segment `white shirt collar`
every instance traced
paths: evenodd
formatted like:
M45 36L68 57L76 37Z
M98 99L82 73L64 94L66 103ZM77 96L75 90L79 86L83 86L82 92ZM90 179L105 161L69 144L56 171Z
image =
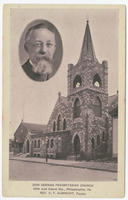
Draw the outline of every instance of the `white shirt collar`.
M30 59L29 58L29 62L32 66L32 70L36 73L37 73L37 69L35 65L34 65Z

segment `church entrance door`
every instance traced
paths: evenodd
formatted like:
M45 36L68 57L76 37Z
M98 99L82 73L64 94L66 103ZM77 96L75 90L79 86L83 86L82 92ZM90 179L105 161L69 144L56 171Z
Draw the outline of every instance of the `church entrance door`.
M76 135L74 139L74 152L76 155L80 153L80 140L78 135Z
M27 140L27 148L26 149L28 154L29 152L29 140Z

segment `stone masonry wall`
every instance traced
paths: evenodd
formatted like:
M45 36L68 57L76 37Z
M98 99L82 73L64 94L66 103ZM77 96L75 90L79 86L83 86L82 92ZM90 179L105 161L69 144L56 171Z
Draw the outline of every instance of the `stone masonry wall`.
M66 122L66 130L71 130L71 117L72 113L70 109L69 110L68 102L66 106L61 100L59 101L58 101L53 111L47 126L48 128L48 132L54 131L53 130L53 124L55 120L56 124L56 132L57 130L57 120L59 115L61 115L61 126L60 130L63 130L63 121L65 118Z

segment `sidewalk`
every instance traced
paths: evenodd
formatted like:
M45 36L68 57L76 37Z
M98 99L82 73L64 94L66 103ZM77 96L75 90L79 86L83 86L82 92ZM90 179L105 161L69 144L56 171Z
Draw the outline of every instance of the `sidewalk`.
M81 161L65 160L60 160L52 159L48 159L48 161L46 164L45 158L29 157L23 157L11 155L9 159L12 160L22 161L27 162L39 163L51 165L62 166L70 167L81 168L85 168L89 169L100 170L112 172L117 172L117 163L110 162L106 162L90 161Z

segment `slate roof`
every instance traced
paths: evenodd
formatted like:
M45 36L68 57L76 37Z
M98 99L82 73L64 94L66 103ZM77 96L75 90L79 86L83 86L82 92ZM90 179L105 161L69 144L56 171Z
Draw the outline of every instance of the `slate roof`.
M47 125L43 125L39 124L31 123L22 122L22 125L26 127L28 131L33 132L41 132L46 130L47 129Z
M83 61L81 60L86 60L91 59L93 61L97 61L95 54L94 47L93 49L93 44L91 34L88 19L87 21L86 28L84 36L83 43L81 51L80 58L78 62Z
M17 129L14 134L14 135L16 142L21 143L23 143L27 134L28 134L28 132L32 135L36 135L46 133L47 125L45 125L30 123L24 122L22 121Z

